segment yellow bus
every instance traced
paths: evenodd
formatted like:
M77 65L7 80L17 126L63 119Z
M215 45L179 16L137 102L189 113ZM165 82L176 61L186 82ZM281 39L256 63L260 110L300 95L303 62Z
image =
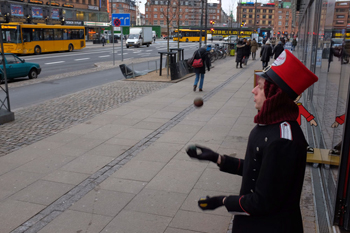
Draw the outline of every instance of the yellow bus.
M187 42L199 42L200 38L200 30L183 29L179 29L179 34L177 28L175 31L175 36L173 37L173 41ZM202 30L202 41L206 40L205 39L205 30Z
M75 49L81 49L86 46L85 39L85 31L83 26L50 25L43 24L39 24L7 23L3 23L1 26L4 49L5 53L24 54L37 54L49 52L66 51L72 51Z

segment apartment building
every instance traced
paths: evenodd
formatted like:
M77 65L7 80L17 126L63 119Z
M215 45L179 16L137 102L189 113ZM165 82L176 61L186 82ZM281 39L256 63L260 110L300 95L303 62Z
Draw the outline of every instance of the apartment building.
M196 27L200 26L202 10L202 1L198 0L169 0L169 2L165 0L148 0L145 4L145 23L148 25L160 25L162 29L162 34L166 34L167 20L168 18L170 22L170 30L172 31L178 27L178 23L179 21L179 26ZM211 25L209 23L211 20L215 22L222 23L222 14L221 1L218 3L208 3L207 8L207 25ZM203 4L203 15L205 15L205 11L206 7ZM205 23L205 19L203 16L203 24Z
M66 1L62 0L26 0L8 1L0 0L0 22L11 22L34 23L55 24L78 25L84 25L86 29L86 39L91 40L99 34L102 28L107 27L109 24L108 14L106 10L107 8L107 0L70 0Z
M275 15L274 32L274 36L279 37L283 36L288 37L295 37L293 36L297 34L297 27L294 26L292 22L293 22L293 18L292 3L290 2L281 2L281 1L275 4Z

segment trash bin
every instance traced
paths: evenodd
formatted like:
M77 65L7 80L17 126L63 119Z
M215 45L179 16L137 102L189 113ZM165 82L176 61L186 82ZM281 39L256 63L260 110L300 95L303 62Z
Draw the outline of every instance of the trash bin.
M230 56L235 56L235 51L236 50L232 49L230 51Z

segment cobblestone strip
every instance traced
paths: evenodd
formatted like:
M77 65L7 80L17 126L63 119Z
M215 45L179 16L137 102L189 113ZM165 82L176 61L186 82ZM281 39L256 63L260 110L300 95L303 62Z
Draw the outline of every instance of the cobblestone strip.
M186 116L195 110L195 106L191 105L182 111L159 128L154 131L118 157L89 177L66 194L62 196L57 200L33 217L11 232L14 233L34 233L39 231L67 209L74 203L79 200L90 191L114 173L130 160L157 140L166 132L183 120ZM243 70L234 75L205 95L203 99L207 100L219 91L226 85L231 82L245 70Z
M0 142L1 146L0 151L0 156L3 156L18 149L31 144L65 129L73 125L84 122L99 114L131 100L154 91L172 85L168 83L121 81L117 81L111 83L52 100L47 101L41 104L22 109L15 112L15 121L0 125Z

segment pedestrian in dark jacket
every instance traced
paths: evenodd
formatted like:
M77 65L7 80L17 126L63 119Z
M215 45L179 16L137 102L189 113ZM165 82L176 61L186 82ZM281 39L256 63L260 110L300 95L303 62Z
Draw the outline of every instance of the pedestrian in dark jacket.
M106 41L104 36L103 35L101 40L103 47L105 45Z
M242 40L239 40L236 46L236 68L238 68L238 64L240 64L240 68L244 68L242 66L242 62L244 55L245 47L245 43L244 45Z
M244 65L248 65L247 64L251 51L251 46L249 41L247 41L244 48Z
M260 55L262 63L262 65L263 69L268 66L268 62L270 61L270 57L272 56L272 48L269 41L267 41L265 45L261 48Z
M274 59L276 59L284 50L284 49L283 45L281 41L280 40L273 50Z
M197 145L188 147L186 151L190 157L200 160L205 160L217 163L221 171L242 176L241 188L238 195L203 197L197 203L203 211L212 210L222 206L235 215L232 226L232 233L303 233L303 224L300 209L300 198L303 185L307 152L307 143L297 120L299 113L298 106L294 103L294 99L311 85L318 80L317 76L310 71L289 51L284 51L267 72L256 73L259 77L258 84L253 90L255 106L258 112L254 119L256 125L252 130L249 136L245 158L243 159L218 154L210 149ZM284 84L279 86L276 84Z
M208 71L210 71L211 63L211 62L208 56L208 51L207 53L206 48L203 47L194 52L194 59L199 59L201 58L203 62L203 66L199 68L194 68L194 72L196 75L195 81L194 82L193 91L196 91L197 85L199 81L199 91L203 91L204 77L206 67Z

